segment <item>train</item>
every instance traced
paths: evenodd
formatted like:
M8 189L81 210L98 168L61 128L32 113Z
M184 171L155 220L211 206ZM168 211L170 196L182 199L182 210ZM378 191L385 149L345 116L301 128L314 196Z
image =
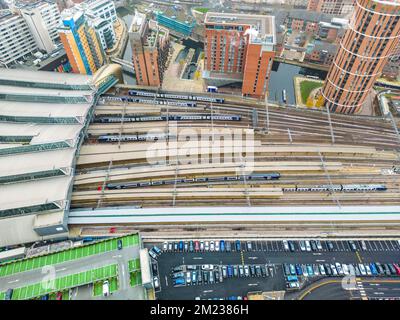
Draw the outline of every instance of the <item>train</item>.
M207 102L223 103L226 101L222 98L217 98L205 96L185 95L176 94L160 93L156 93L147 91L129 90L128 93L131 96L144 96L156 98L174 99L185 100L192 100L196 101Z
M194 102L189 102L191 101L186 102L176 101L166 100L148 99L140 98L136 98L128 96L121 96L117 97L113 96L103 96L103 99L107 100L123 102L130 102L146 104L159 105L166 105L182 107L197 107L197 104Z
M167 139L168 135L166 134L149 134L141 135L137 134L135 135L103 135L98 137L98 142L117 142L138 141L154 141L163 140Z
M280 173L271 172L273 173L263 173L247 175L224 176L218 177L208 177L186 178L176 179L158 180L137 182L125 183L119 183L115 184L111 183L106 184L106 189L112 190L119 189L127 189L141 187L152 186L169 185L177 183L177 184L182 183L210 182L235 181L243 181L245 178L247 181L254 180L276 180L280 178Z
M283 192L323 192L331 190L337 192L345 192L380 191L386 191L387 189L386 185L376 184L370 184L366 185L358 184L337 184L339 185L335 185L305 186L298 186L298 185L291 187L287 187L283 188Z
M95 123L110 123L131 122L139 122L162 121L174 121L197 120L204 120L225 121L240 121L242 116L234 115L218 115L214 114L215 115L173 115L165 116L167 115L157 116L125 116L124 118L120 117L96 117L94 120Z

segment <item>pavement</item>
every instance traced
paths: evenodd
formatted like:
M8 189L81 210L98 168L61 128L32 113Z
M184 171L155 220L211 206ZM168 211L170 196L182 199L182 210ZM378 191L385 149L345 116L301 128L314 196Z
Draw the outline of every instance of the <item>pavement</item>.
M242 241L242 251L222 252L165 252L160 255L157 262L161 288L155 293L158 300L170 299L175 300L181 299L192 300L198 297L202 299L225 298L232 296L246 296L248 292L260 292L285 290L285 284L282 267L282 263L305 264L332 263L338 262L352 264L376 262L385 263L400 262L400 245L394 240L386 240L366 241L366 250L362 250L361 243L356 241L358 249L355 253L350 248L347 241L334 241L334 251L328 251L322 240L323 250L312 252L300 252L296 242L296 252L285 252L281 241L266 241L252 241L253 251L247 251ZM342 286L342 278L326 277L324 278L308 278L302 291L287 293L284 299L297 299L302 295L302 299L338 299L342 300L379 297L400 296L400 277L387 278L363 278L362 282L367 295L362 294L362 287L352 291L344 290ZM269 264L274 267L273 276L265 277L232 278L224 279L223 283L194 285L181 287L173 287L170 275L172 267L183 265L202 265L202 264L225 265L232 265ZM152 247L155 243L146 243L146 247ZM158 247L162 248L162 243L156 243ZM378 289L374 281L378 281Z
M109 299L134 299L144 299L144 290L141 286L133 288L130 287L130 276L128 270L128 261L139 257L139 246L133 246L117 250L91 256L58 264L54 266L55 275L56 279L70 274L74 274L113 264L118 264L118 272L119 290L112 295ZM39 268L29 271L23 272L0 278L0 292L5 291L10 288L14 289L32 284L38 283L47 278L48 280L48 273L43 269ZM89 293L85 291L85 285L82 290L78 289L76 295L73 295L72 299L80 300L83 299L104 299L104 297L92 298L92 291L88 297ZM90 291L92 286L90 285Z

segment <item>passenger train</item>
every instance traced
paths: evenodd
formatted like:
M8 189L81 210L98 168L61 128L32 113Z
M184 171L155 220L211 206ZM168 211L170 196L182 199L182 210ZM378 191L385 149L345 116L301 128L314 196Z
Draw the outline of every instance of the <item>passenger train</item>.
M143 103L141 104L164 105L176 106L185 107L195 107L198 105L194 102L185 102L177 101L165 100L149 99L141 98L137 98L126 96L103 96L103 99L111 101L128 102Z
M255 180L276 180L280 178L280 173L259 173L261 174L241 175L232 176L212 177L205 177L189 178L177 179L176 182L177 184L182 183L209 182L235 181L243 181L245 177L246 181ZM111 189L109 190L118 189L126 189L140 187L151 186L168 185L175 184L175 179L168 179L166 180L157 180L142 182L122 183L114 184L110 183L106 185L106 189Z
M158 98L173 99L186 100L190 100L206 102L210 102L223 103L225 102L223 98L217 98L206 96L184 95L175 94L161 93L157 93L145 91L131 90L129 90L128 93L131 96L144 96Z
M168 135L166 134L149 134L141 135L135 134L137 135L120 135L122 136L116 135L107 135L99 136L97 140L100 142L116 142L137 141L154 141L167 139Z
M298 186L282 188L284 192L324 192L326 191L345 192L380 191L386 191L387 189L386 185L374 184L363 185L361 184L350 184L346 185L346 184L342 185L335 185L305 186Z
M198 120L204 120L225 121L240 121L242 116L232 115L175 115L171 115L167 116L163 115L161 116L135 116L137 117L129 116L125 116L124 118L120 117L96 117L94 120L95 123L109 123L130 122L140 122L161 121L175 121Z

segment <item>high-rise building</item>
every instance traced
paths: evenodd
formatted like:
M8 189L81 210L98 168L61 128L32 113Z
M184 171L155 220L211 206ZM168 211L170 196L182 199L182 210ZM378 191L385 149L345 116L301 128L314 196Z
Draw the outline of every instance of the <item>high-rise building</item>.
M355 0L309 0L307 8L309 10L326 13L328 14L339 15L345 15L350 13L354 10Z
M0 66L4 67L8 67L15 63L19 60L23 60L23 58L37 50L37 46L33 37L24 19L20 15L12 13L10 10L0 10Z
M115 8L113 2L98 0L92 0L83 2L75 6L75 9L83 12L88 20L91 21L92 26L95 28L98 35L101 43L104 50L111 49L116 41L116 37L114 27L113 25L117 18L115 14Z
M104 64L105 58L104 50L101 44L100 39L92 22L85 16L83 12L72 8L62 12L62 27L59 28L60 37L74 73L87 74L93 74Z
M242 94L248 96L263 98L268 90L269 78L275 52L276 37L275 28L275 20L273 16L207 12L205 19L205 63L203 77L208 84L219 86L240 82L242 82Z
M129 30L129 37L132 49L133 61L137 82L139 85L154 86L158 87L162 84L165 67L168 56L170 46L169 41L169 30L159 26L156 21L148 21L146 15L136 11Z
M117 16L114 2L109 0L86 0L78 5L78 7L86 6L90 11L91 9L95 15L108 21L111 23L115 23L117 20Z
M48 52L46 53L51 53L56 47L57 42L59 42L59 35L57 29L61 20L60 13L56 3L48 1L39 0L31 3L22 3L16 7L24 18L39 49Z
M331 111L349 114L359 111L368 96L375 81L380 76L384 66L392 55L400 40L400 0L395 0L390 2L382 0L358 0L356 8L350 22L349 26L341 42L333 63L328 74L322 93L325 99L327 105Z

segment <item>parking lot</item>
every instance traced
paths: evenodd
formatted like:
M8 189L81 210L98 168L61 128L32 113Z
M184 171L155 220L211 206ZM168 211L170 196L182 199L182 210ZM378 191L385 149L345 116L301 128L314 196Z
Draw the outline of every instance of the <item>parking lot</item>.
M155 245L163 250L156 260L152 259L156 265L153 269L159 280L159 287L156 291L157 299L245 299L248 292L289 290L287 276L284 272L284 264L293 264L298 270L302 270L300 283L306 285L324 277L320 273L307 275L307 268L317 269L329 265L338 263L356 266L361 263L369 264L377 262L382 263L400 263L400 246L397 240L342 240L338 241L316 240L297 240L293 241L271 240L243 241L238 242L234 240L224 241L221 249L221 240L204 240L196 244L196 240L176 241L171 241L167 244L161 243L146 243L146 247L150 248ZM204 270L208 265L212 265L212 281L210 281L210 270ZM176 269L175 276L172 269L183 266L183 270ZM244 275L244 271L247 266L249 275ZM254 274L250 271L254 266ZM176 283L177 277L182 279ZM260 269L257 275L256 267ZM232 275L228 274L229 267ZM243 268L243 275L239 273ZM220 275L225 272L225 277Z

